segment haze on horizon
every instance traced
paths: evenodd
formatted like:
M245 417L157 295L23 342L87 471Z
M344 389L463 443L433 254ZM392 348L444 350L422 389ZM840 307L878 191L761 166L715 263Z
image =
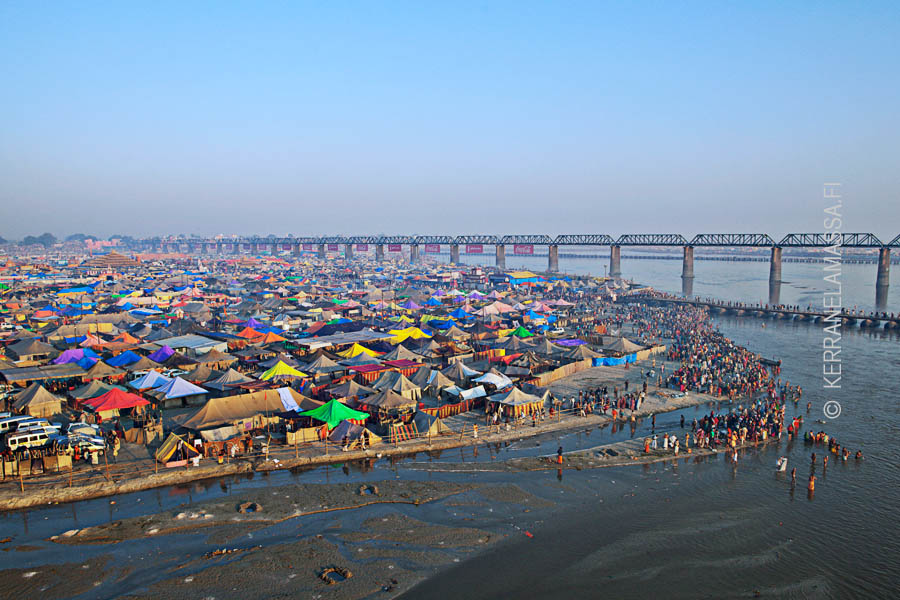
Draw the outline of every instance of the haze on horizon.
M728 5L716 3L621 5L596 2L548 3L509 2L284 4L196 2L7 4L0 5L0 235L11 240L42 233L150 236L164 234L321 234L596 233L758 231L772 234L822 230L822 183L838 180L845 187L844 230L871 232L888 241L900 232L898 141L900 130L900 6L892 2Z

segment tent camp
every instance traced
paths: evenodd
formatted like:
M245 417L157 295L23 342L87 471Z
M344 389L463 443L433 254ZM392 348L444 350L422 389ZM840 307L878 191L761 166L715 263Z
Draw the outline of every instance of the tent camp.
M35 417L48 417L61 412L62 400L49 392L40 383L34 382L27 388L14 397L12 406L15 411L21 414L29 415Z

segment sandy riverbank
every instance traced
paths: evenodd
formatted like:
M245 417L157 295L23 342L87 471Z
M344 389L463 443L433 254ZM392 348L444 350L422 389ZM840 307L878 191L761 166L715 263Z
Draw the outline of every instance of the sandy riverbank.
M222 465L206 460L201 466L174 470L160 469L158 473L148 472L154 469L152 458L137 458L131 463L115 469L107 481L99 470L94 481L70 486L67 474L49 475L26 481L24 494L16 481L6 481L0 489L0 512L56 503L70 502L127 493L247 472L309 467L359 460L374 459L478 445L484 443L501 443L556 432L603 425L612 422L611 416L598 414L581 417L570 414L546 419L533 428L531 424L490 432L484 425L483 411L471 411L446 421L456 433L428 439L424 438L393 444L384 443L365 451L341 452L332 445L328 454L320 447L307 448L297 452L287 447L277 449L270 453L268 461L262 458L240 459ZM572 375L552 384L549 388L557 397L577 397L579 391L606 385L610 387L617 385L622 389L625 377L638 377L640 366L627 369L620 367L595 367ZM649 386L647 398L640 410L628 414L621 422L721 400L709 395L691 392L679 398L665 398L658 395L656 386ZM472 425L479 425L478 439L472 436Z

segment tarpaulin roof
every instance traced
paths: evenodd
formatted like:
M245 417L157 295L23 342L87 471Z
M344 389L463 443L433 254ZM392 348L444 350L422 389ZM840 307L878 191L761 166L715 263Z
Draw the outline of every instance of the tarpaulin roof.
M118 388L114 388L109 391L101 395L83 401L83 404L89 406L96 412L100 412L119 409L125 409L148 405L150 402L139 396L122 390Z
M162 363L169 359L175 352L172 348L167 345L165 345L159 349L146 357L151 360L158 363Z
M330 400L320 407L310 410L298 413L299 416L307 416L326 423L331 430L342 421L347 419L362 420L369 418L368 413L355 410L350 408L336 400Z
M261 380L267 381L274 378L283 377L296 377L298 378L307 377L308 375L288 365L281 361L280 360L277 364L265 372L260 377Z
M193 395L206 394L207 390L185 380L180 377L176 377L170 381L154 389L154 391L162 395L166 399L175 399Z

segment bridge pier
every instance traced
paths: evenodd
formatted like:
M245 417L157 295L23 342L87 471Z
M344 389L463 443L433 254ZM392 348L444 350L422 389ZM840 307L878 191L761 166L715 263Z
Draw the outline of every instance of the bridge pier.
M497 244L495 247L496 260L495 263L497 269L502 270L506 270L505 249L506 249L504 244Z
M322 260L326 260L326 245L324 244L319 244L318 249L318 258Z
M609 277L614 278L621 278L621 270L620 261L621 247L617 245L610 245L610 258Z
M450 244L450 262L453 264L459 264L460 258L459 248L459 244Z
M345 245L345 258L348 262L349 261L353 259L354 251L353 245L352 243L348 243L346 244Z
M782 248L774 245L771 250L770 272L770 276L769 278L770 284L774 282L780 282L782 278Z
M683 264L682 279L689 278L693 279L694 275L694 248L691 246L684 246L683 251Z
M419 262L419 245L414 243L410 245L410 263L414 264Z
M780 304L780 297L781 281L771 281L770 279L769 286L768 302L770 306L776 306Z
M375 249L375 253L376 261L380 262L384 262L384 244L376 244Z
M689 298L689 297L693 296L693 289L694 277L682 277L682 295Z
M555 273L559 271L558 245L553 244L548 247L548 272Z
M879 251L876 282L876 310L882 311L886 309L889 286L890 266L890 248L886 247L881 247Z

